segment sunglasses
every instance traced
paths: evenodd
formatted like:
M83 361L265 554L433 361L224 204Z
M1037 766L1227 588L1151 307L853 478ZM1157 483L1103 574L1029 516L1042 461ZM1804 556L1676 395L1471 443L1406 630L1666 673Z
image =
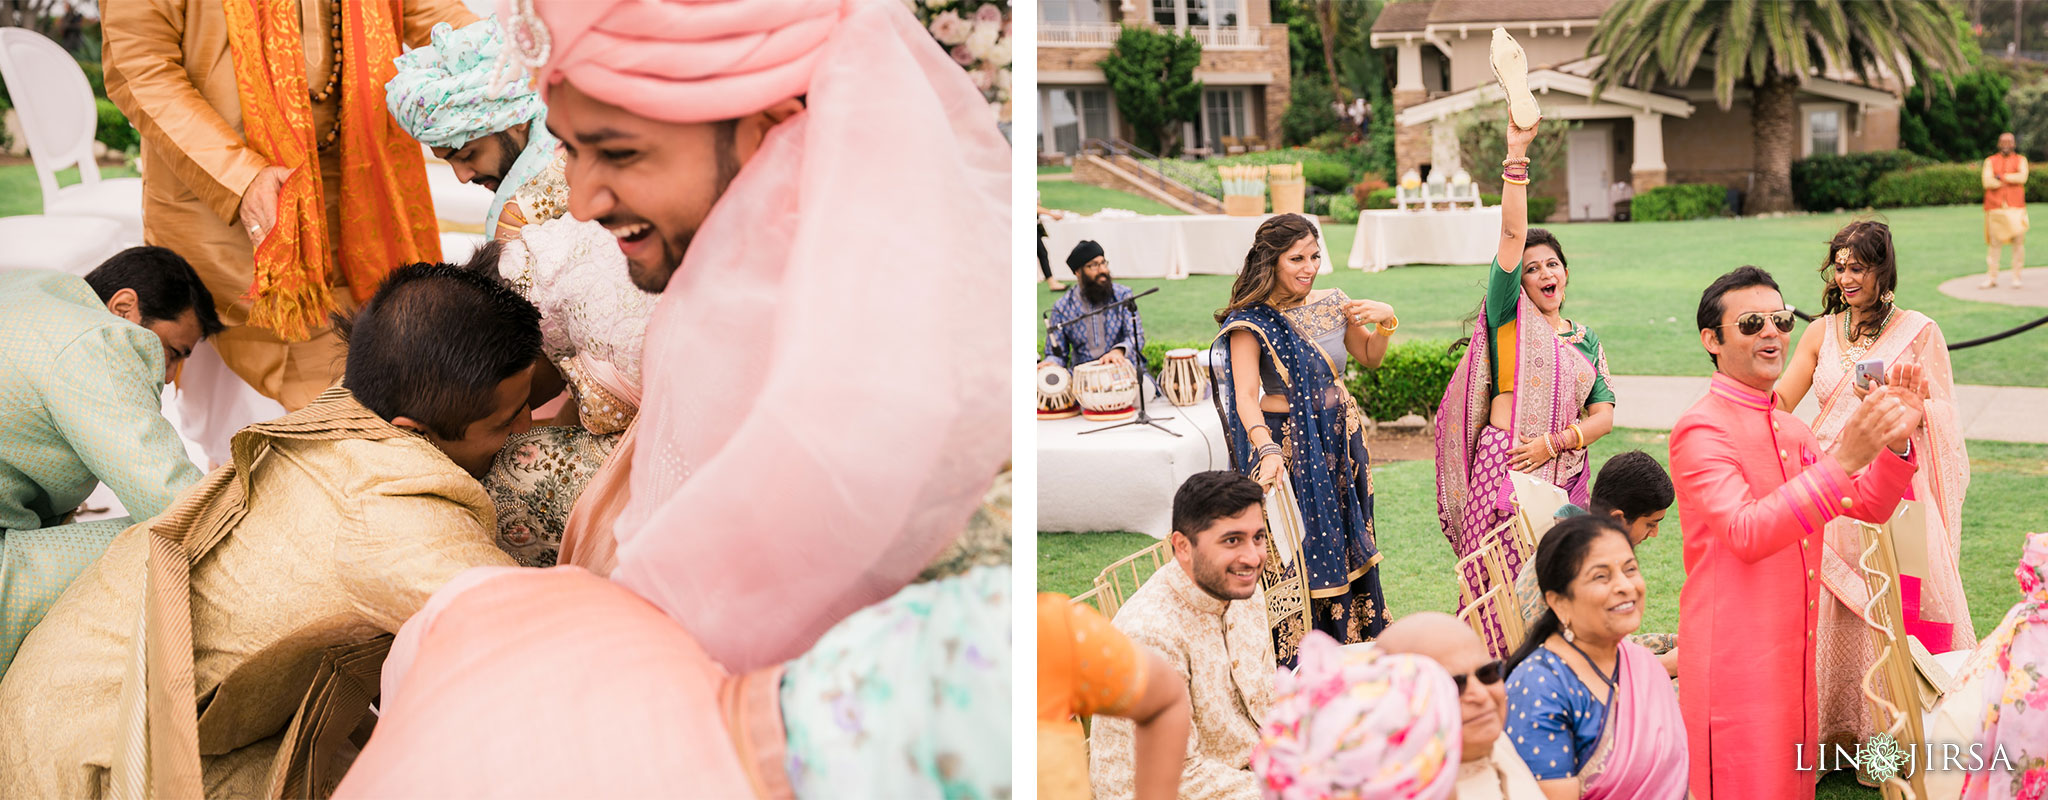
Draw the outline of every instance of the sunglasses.
M1475 678L1484 685L1492 685L1501 683L1504 679L1504 661L1496 659L1481 665L1468 673L1453 676L1454 683L1460 695L1464 692L1468 683L1468 678Z
M1767 314L1760 312L1749 312L1739 315L1733 324L1744 335L1755 335L1761 332L1767 319L1774 324L1781 333L1791 333L1795 324L1795 310L1788 308ZM1716 327L1729 327L1728 323Z

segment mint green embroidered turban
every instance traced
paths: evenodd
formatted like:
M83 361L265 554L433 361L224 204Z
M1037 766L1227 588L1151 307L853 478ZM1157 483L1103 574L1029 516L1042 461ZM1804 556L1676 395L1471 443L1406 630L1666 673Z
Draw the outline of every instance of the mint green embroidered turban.
M437 24L431 31L431 45L413 50L394 59L398 72L386 85L386 105L400 126L417 140L432 147L460 148L468 142L531 120L543 110L542 101L524 76L499 82L494 91L494 73L505 42L495 16L455 30L446 23Z

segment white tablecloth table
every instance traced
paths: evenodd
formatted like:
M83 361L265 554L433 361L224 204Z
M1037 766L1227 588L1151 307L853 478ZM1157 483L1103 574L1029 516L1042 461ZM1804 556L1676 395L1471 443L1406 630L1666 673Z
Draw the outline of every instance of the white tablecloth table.
M1074 217L1046 222L1046 246L1055 277L1065 280L1073 276L1064 263L1066 256L1079 241L1094 240L1103 246L1113 277L1185 279L1190 274L1237 275L1257 229L1270 215L1243 217L1220 215L1184 215L1178 216ZM1330 273L1332 266L1326 257L1322 272Z
M1496 206L1476 209L1432 210L1370 210L1361 212L1348 262L1350 268L1380 272L1390 266L1410 264L1489 264L1496 255L1501 223L1500 209Z
M1182 435L1178 438L1147 426L1131 426L1084 436L1083 432L1118 423L1089 421L1082 417L1038 422L1038 530L1063 532L1134 531L1164 539L1171 531L1172 498L1182 482L1197 472L1229 468L1227 446L1214 406L1207 401L1181 409L1160 398L1149 398L1149 411L1164 427Z

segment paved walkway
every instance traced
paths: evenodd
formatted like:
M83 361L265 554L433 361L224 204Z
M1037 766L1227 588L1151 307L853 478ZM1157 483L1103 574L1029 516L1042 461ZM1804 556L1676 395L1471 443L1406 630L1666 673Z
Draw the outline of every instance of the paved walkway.
M2048 307L2048 267L2027 267L2022 270L2024 288L2014 289L2011 284L2010 256L2008 252L2000 270L1997 287L1988 289L1981 288L1984 272L1948 280L1938 286L1939 291L1950 296L1966 300L2023 306Z
M1956 387L1959 420L1967 439L2048 444L2048 388L1962 385ZM1617 404L1616 424L1622 427L1670 429L1680 415L1708 391L1708 377L1613 376L1614 390L1624 401ZM1811 392L1794 413L1801 418L1811 420L1818 412ZM2035 285L2034 270L2029 270L2027 292ZM2048 287L2048 269L2041 269L2041 283ZM1996 291L2013 293L2008 287Z

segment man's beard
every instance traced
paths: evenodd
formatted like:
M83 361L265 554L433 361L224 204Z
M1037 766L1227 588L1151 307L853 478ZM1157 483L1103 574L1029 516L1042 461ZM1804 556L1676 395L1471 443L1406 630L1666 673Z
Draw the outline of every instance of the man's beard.
M1113 284L1109 275L1105 274L1097 278L1083 280L1080 285L1084 299L1095 305L1106 303L1113 299L1114 295Z
M523 151L523 145L515 139L509 131L498 131L492 134L500 146L500 156L495 172L482 174L474 181L480 185L487 180L493 184L488 187L494 191L502 187L503 182L509 175Z
M672 239L665 238L661 243L661 260L666 263L666 268L658 271L644 272L635 265L629 264L629 277L638 289L651 293L662 293L680 266L702 224L701 218L697 224L682 232ZM714 131L714 146L716 170L712 208L720 201L743 166L738 156L735 142L736 122L724 121Z
M1206 562L1198 556L1193 562L1195 567L1193 580L1201 590L1213 597L1227 602L1239 599L1230 595L1227 586L1227 567Z

